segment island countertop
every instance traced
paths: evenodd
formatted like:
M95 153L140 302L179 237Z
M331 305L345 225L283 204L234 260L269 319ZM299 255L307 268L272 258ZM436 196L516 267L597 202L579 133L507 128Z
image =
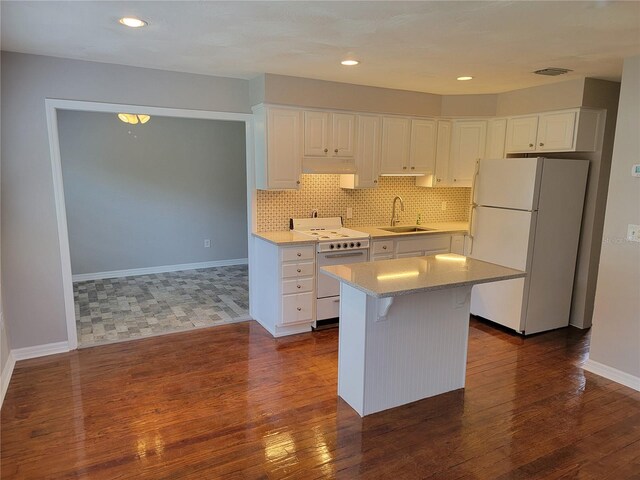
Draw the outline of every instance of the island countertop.
M322 272L372 296L378 298L390 297L491 282L526 277L525 272L455 254L438 254L440 255L406 258L321 267Z

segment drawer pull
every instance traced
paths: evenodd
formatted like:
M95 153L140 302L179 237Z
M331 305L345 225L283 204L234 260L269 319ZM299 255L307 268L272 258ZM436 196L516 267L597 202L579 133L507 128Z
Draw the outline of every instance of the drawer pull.
M297 269L297 272L300 273L301 273L301 269Z
M297 310L300 311L303 309L301 307L297 307Z
M302 254L299 252L297 254L298 257L301 257Z
M385 245L381 247L385 250L387 249L387 246Z
M340 299L336 299L332 301L335 303L339 303L340 301Z
M300 289L303 287L301 285L297 285L297 288Z

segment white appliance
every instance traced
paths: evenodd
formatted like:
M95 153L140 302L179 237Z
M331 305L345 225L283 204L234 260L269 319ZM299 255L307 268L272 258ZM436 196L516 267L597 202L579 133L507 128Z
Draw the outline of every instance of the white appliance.
M510 158L506 159L483 159L478 161L472 189L469 246L469 257L527 271L526 278L475 286L472 291L471 313L505 326L523 334L530 334L567 326L569 320L576 262L589 162L584 160L536 158Z
M340 288L340 282L324 274L319 269L324 266L364 262L369 260L369 235L365 233L343 227L341 217L328 217L324 218L291 219L291 228L297 232L318 239L316 251L316 313L313 328L316 329L325 326L337 326L339 314Z

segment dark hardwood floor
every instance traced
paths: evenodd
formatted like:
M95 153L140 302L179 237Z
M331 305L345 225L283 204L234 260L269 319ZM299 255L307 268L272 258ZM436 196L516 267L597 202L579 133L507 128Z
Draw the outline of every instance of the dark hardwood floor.
M17 363L1 413L1 477L5 479L125 478L182 479L380 478L385 479L613 479L640 478L640 393L581 370L580 366L588 349L588 334L574 329L565 329L524 339L472 319L466 388L361 419L350 407L336 396L337 354L337 329L275 340L254 321L93 348Z

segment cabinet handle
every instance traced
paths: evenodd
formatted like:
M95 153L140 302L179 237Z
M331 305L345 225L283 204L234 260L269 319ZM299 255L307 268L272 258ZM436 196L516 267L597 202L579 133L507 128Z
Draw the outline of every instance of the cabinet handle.
M297 269L297 272L300 273L301 273L301 269Z
M405 166L403 166L403 169L405 170L408 168Z
M386 244L385 246L382 247L384 251L385 250L387 249L387 248Z
M297 307L297 310L300 311L303 309L301 307Z
M300 251L299 253L298 251L297 256L300 257L301 255Z
M324 151L324 153L328 153L328 148L325 148Z
M413 166L410 168L413 170L416 168Z
M296 184L300 185L299 184L301 183L299 179L297 182L296 180Z
M373 183L378 183L378 180L374 180Z
M303 287L301 285L297 285L297 288L300 289Z
M456 182L457 182L457 179L454 178L453 181Z
M544 145L545 144L541 142L540 144L539 142L539 146L543 147Z
M535 144L531 143L530 142L529 147L534 147L534 145Z
M441 179L439 178L437 178L437 182L441 182Z
M337 148L333 151L337 154L339 150Z

